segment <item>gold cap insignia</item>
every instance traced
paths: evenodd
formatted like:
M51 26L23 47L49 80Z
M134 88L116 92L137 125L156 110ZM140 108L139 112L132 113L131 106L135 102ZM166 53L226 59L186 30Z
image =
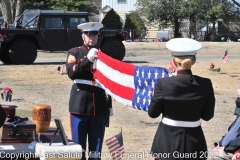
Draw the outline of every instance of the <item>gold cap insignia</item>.
M93 23L92 26L93 28L95 25L95 23Z

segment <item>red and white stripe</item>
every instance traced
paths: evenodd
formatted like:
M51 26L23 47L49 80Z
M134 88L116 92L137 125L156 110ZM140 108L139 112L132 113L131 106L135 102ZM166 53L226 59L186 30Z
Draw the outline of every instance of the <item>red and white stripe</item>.
M134 70L135 66L134 65L123 62L116 60L105 54L100 51L98 53L98 58L95 63L96 69L94 73L94 78L97 83L101 82L101 87L105 89L108 94L112 96L112 98L125 105L132 106L132 101L134 94L134 88L135 90L134 83Z
M227 54L223 59L223 63L227 63L225 62L229 61L229 58Z
M122 159L124 152L124 148L125 147L121 146L120 145L117 138L115 136L111 138L107 140L106 139L106 143L109 149L110 153L111 156L113 160L118 160Z

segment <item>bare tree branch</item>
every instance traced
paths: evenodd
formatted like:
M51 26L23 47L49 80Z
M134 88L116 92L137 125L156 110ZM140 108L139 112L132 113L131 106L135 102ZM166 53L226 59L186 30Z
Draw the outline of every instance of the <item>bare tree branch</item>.
M240 7L240 3L235 0L232 0L233 3L239 7Z

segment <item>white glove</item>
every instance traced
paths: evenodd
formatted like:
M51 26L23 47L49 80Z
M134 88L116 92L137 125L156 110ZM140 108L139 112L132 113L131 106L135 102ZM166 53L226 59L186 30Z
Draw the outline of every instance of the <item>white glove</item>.
M87 57L89 60L89 61L93 62L96 57L97 59L98 55L97 54L98 50L95 48L91 48L93 49L90 49L87 55Z

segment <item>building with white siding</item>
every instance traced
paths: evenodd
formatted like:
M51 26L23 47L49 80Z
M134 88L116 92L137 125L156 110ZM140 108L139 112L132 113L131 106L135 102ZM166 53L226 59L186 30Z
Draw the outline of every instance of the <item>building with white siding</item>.
M103 7L100 10L100 14L99 21L101 22L109 10L110 11L112 8L121 18L122 23L123 21L123 27L127 16L130 12L130 11L134 11L136 10L136 6L135 5L137 2L137 0L102 0L101 6ZM150 25L152 26L146 25L147 29L149 30L145 31L148 33L146 37L148 39L156 39L157 37L157 33L158 29L157 26L159 25Z
M136 9L135 5L137 1L138 0L102 0L102 9L100 11L100 21L102 21L106 14L109 10L114 9L114 11L118 13L118 14L121 18L123 23L123 25L126 19L126 15L130 13L130 11L134 11Z

